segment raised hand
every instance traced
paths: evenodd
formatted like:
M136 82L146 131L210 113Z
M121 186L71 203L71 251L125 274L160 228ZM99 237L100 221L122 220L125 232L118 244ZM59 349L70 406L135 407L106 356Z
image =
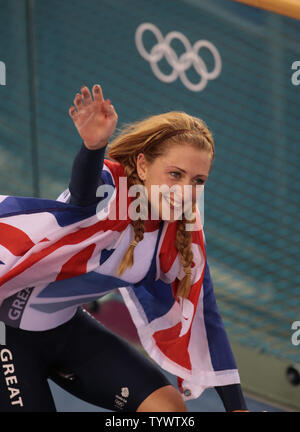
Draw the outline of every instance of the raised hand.
M114 132L118 118L117 114L113 106L107 98L106 102L103 97L102 90L100 85L94 85L92 90L93 94L93 99L90 93L89 89L85 86L81 88L81 93L77 93L74 99L74 106L69 107L69 113L83 141L85 146L89 149L94 150L104 147L107 143L109 138Z

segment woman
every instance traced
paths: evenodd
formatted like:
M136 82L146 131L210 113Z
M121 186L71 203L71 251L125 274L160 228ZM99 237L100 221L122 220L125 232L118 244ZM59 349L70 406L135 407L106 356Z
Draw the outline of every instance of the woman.
M215 387L227 411L246 410L236 367L215 302L207 263L205 257L204 238L198 213L194 211L197 197L197 187L207 181L214 155L213 137L203 121L182 113L173 112L151 117L126 128L108 147L108 155L113 161L103 160L106 146L117 125L117 115L109 100L104 100L101 87L95 84L92 97L87 87L82 88L69 111L83 143L73 165L69 189L60 196L57 202L27 201L5 197L1 204L10 208L1 213L6 232L19 237L18 245L11 246L8 236L1 236L3 270L0 279L1 306L0 320L6 323L6 346L0 352L4 372L0 384L5 390L0 393L0 410L54 411L55 407L47 382L49 377L65 389L86 401L111 410L132 411L186 411L185 400L197 397L208 387ZM178 376L178 392L152 362L107 330L78 306L115 288L119 288L136 326L144 348L157 363ZM25 239L17 230L20 202L24 208L21 224L28 221L28 235ZM160 193L154 200L153 190L158 184L169 187L170 194ZM135 203L130 194L135 186L140 186L140 199ZM123 216L121 210L124 194L128 199ZM169 205L169 215L164 212L166 201ZM124 190L120 179L128 181ZM53 228L53 217L60 227ZM35 222L41 227L35 231ZM103 189L109 196L104 198Z

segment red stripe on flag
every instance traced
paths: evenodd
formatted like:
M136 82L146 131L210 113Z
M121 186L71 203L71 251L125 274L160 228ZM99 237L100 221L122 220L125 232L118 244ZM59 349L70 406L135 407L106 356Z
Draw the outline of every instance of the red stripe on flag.
M34 253L21 263L9 271L0 278L0 286L23 272L58 249L64 246L69 245L74 245L84 241L95 234L100 231L106 231L111 229L115 231L123 231L131 221L125 221L103 220L105 221L100 221L91 226L80 229L77 231L66 235L51 245L45 248L38 252Z
M112 161L108 159L104 159L104 163L109 169L113 177L114 183L118 190L118 186L119 188L118 181L119 177L124 177L126 176L124 168L120 163Z
M157 345L164 354L173 361L178 364L191 371L191 362L188 348L190 339L192 324L195 317L197 305L203 281L205 266L205 262L204 264L200 279L192 285L188 299L188 300L192 302L194 306L194 311L189 330L183 336L179 337L182 327L181 322L170 328L155 332L153 335ZM179 283L178 279L171 283L174 297Z
M183 379L181 377L177 377L177 380L178 388L181 394L182 392L183 394L183 386L182 388L183 383Z
M0 244L2 245L12 253L16 256L20 256L24 255L27 251L35 245L26 233L19 229L8 224L0 223Z
M92 244L76 254L72 257L62 266L61 270L56 279L56 281L65 279L78 276L86 273L87 267L87 263L94 251L96 244Z
M174 242L176 238L177 227L177 223L175 222L169 224L166 231L161 247L160 251L161 263L161 270L165 273L167 273L171 268L178 254L178 250L174 246ZM170 238L172 242L170 245Z
M191 363L189 354L188 350L188 346L190 338L190 333L191 329L184 335L180 337L179 336L182 326L181 322L176 325L170 328L155 332L153 336L159 349L170 359L181 366L191 371Z
M199 297L203 281L205 265L204 264L201 278L197 282L192 285L188 299L188 300L192 302L194 306L194 311L189 330L183 335L179 337L182 327L181 322L170 328L158 331L153 334L153 336L158 346L163 353L174 362L179 364L185 368L191 371L191 362L188 348L190 339L192 324L195 316ZM173 290L174 297L179 282L177 278L171 285Z

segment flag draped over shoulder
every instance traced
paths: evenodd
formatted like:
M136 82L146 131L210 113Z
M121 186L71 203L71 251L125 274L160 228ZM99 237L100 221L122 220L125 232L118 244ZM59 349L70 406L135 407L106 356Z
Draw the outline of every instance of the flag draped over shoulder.
M208 387L240 383L239 375L219 312L217 307L205 251L205 241L199 214L197 211L196 230L192 231L192 245L193 257L191 290L188 299L175 298L177 284L184 274L175 244L176 223L165 222L161 225L157 242L152 244L145 234L145 248L153 248L153 257L142 278L136 281L133 277L116 278L116 271L121 258L116 252L123 241L125 250L129 244L126 235L131 228L129 218L122 220L111 220L107 217L118 208L120 195L118 180L125 172L119 164L106 160L101 176L105 183L112 186L112 193L100 210L98 206L81 207L72 205L67 202L70 195L68 189L56 201L36 198L8 196L0 196L0 303L26 287L44 283L48 290L59 291L63 281L70 279L79 281L83 292L92 285L99 286L105 276L106 290L118 288L129 311L145 350L160 366L178 377L178 386L185 400L196 398ZM141 268L143 264L141 254L136 269ZM106 257L110 260L109 272ZM104 293L99 288L99 297Z

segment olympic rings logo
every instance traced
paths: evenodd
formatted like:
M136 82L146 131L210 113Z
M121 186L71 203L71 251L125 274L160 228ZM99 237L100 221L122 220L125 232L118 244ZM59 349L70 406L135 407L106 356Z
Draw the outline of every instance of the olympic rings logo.
M135 40L136 46L141 56L150 63L153 72L157 78L166 83L170 83L176 80L179 76L183 84L191 91L201 91L206 87L208 80L216 79L219 75L222 67L222 61L219 53L215 46L210 42L206 40L199 40L192 46L186 36L179 32L173 31L167 34L165 38L157 27L150 23L143 23L137 29L135 35ZM211 53L214 58L215 65L213 70L209 72L203 59L199 55L200 48L207 48ZM157 44L153 46L149 53L145 48L143 42L143 33L148 30L153 33L157 40ZM185 48L186 52L179 57L171 46L171 42L176 39L179 40ZM200 77L199 83L192 83L187 77L186 72L192 65ZM170 74L163 73L159 68L158 63L164 57L173 70Z

